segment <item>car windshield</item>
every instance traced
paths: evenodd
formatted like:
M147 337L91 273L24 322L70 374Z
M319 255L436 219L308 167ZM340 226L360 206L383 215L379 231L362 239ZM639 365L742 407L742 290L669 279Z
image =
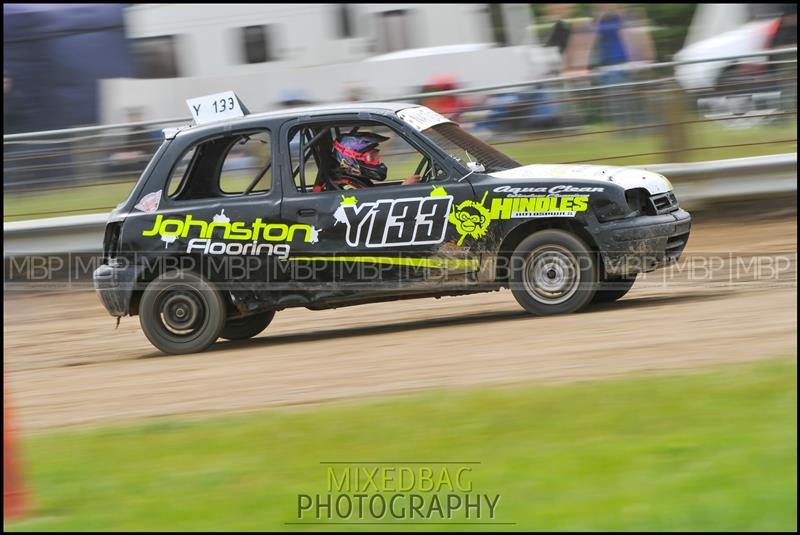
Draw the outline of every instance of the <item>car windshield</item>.
M455 123L449 122L434 125L421 132L446 152L465 166L471 162L477 162L485 168L486 172L496 172L519 167L521 164L470 134Z

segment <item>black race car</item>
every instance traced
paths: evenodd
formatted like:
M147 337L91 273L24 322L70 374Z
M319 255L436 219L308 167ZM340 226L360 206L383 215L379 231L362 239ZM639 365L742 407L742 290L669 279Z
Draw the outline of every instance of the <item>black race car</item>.
M170 354L202 351L219 338L242 339L257 335L270 323L276 311L291 307L322 309L390 300L475 293L508 288L527 311L539 315L575 312L593 302L617 300L631 288L637 275L675 261L686 247L691 216L679 207L668 179L651 172L626 168L585 165L522 165L466 132L456 124L425 107L401 103L358 104L295 109L258 114L244 114L233 97L214 100L211 121L169 131L128 198L112 212L105 232L103 264L94 272L95 288L112 316L139 315L144 333L157 348ZM383 177L342 179L342 170L359 175L355 160L383 170ZM374 140L366 160L343 145L345 139ZM236 113L213 117L224 107Z

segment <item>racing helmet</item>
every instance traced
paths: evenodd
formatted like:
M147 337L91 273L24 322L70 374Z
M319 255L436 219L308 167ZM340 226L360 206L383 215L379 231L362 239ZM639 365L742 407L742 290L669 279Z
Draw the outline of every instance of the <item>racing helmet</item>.
M369 132L343 134L334 141L334 156L339 165L340 171L347 175L379 181L385 180L387 175L387 166L380 161L378 145L390 138Z

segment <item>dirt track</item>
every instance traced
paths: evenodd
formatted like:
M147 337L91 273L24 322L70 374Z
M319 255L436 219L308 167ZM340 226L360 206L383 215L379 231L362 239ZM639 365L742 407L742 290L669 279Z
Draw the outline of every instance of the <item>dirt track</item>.
M695 224L687 253L722 253L708 264L699 261L692 272L655 272L640 280L628 296L615 304L599 306L577 315L533 319L522 311L508 291L469 296L377 304L318 312L296 309L281 312L265 333L248 342L219 342L205 354L165 357L151 347L139 328L138 318L124 318L117 331L92 291L32 296L7 292L4 302L4 375L19 424L26 431L65 425L82 425L175 414L203 414L442 387L534 381L571 381L624 374L696 367L779 356L796 356L797 313L796 298L796 219L792 217L764 222L719 222ZM764 257L759 274L753 275L752 254Z

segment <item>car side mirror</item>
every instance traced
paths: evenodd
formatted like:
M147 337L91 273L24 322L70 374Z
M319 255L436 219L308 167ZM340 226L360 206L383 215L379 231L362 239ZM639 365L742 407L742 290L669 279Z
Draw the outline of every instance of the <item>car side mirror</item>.
M478 162L473 162L471 161L466 164L467 168L469 169L471 173L475 173L476 172L481 173L485 171L485 169L484 165Z

